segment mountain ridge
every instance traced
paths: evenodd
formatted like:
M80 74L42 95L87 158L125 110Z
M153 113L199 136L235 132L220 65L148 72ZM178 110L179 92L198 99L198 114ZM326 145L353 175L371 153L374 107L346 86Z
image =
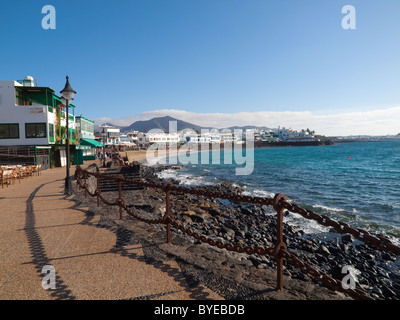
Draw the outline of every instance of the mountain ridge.
M180 131L184 129L192 129L200 133L202 129L207 130L215 129L218 130L227 129L231 130L240 129L244 130L249 129L263 129L268 130L269 128L265 126L256 126L252 125L238 126L234 126L222 128L211 127L206 127L198 125L174 118L170 116L164 116L162 117L155 117L151 119L147 120L139 120L134 122L128 126L120 126L114 125L109 122L105 124L121 129L121 134L132 131L147 132L156 129L165 132L169 132L170 130L170 121L176 121L176 128L171 128L173 130Z
M181 120L168 116L162 117L156 117L149 120L141 120L133 122L130 126L124 127L122 131L126 132L130 131L134 131L147 132L154 129L159 129L165 132L169 132L170 129L180 131L184 129L192 129L197 131L201 131L201 129L210 129L208 128L197 125ZM170 122L176 122L176 128L170 128Z

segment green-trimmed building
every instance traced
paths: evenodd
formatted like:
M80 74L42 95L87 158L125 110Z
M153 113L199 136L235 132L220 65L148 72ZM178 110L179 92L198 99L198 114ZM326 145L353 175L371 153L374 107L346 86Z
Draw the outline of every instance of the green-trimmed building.
M98 149L103 147L103 144L95 140L94 127L94 121L88 119L82 116L76 116L75 119L76 130L79 137L80 138L79 142L83 155L82 153L83 160L94 160L95 158L96 152Z

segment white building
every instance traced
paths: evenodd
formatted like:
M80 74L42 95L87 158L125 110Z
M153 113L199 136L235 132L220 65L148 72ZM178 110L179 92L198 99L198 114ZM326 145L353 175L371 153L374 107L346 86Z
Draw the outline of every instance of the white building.
M127 134L122 134L121 132L120 137L120 144L127 147L135 147L138 145L138 141L137 136L135 137L133 137L131 133Z
M136 137L138 146L142 148L148 147L149 145L154 144L156 143L161 145L162 144L168 145L169 144L181 144L186 143L186 141L185 136L181 134L183 133L178 132L172 133L166 133L160 130L161 131L155 130L151 130L151 131L146 133L140 132L137 133Z
M134 144L138 145L138 137L139 131L131 131L133 132L129 132L126 134L128 138L128 142L130 143L134 143Z
M105 129L105 133L106 137L105 145L109 145L107 146L113 145L117 145L121 143L120 133L120 129L119 128L115 128L111 126L105 125L101 126L99 126L100 130L100 134L103 139L102 132L103 128Z
M139 132L137 135L137 142L139 147L144 148L154 143L161 144L169 144L173 143L177 144L194 143L202 144L205 143L212 144L235 143L241 143L242 137L234 134L229 130L224 131L212 130L204 130L203 132L199 133L191 129L187 129L178 132L170 133L166 133L162 131L155 130L147 133Z
M141 132L139 132L137 136L138 142L138 147L142 148L146 148L149 144L149 142L147 138L145 133Z
M215 144L213 143L219 144L222 142L220 134L217 132L204 132L200 134L198 134L194 132L190 134L186 134L186 140L187 142L203 144L201 143L210 143Z
M81 140L82 139L88 139L93 140L95 139L94 128L94 121L92 120L86 119L85 117L81 116L77 116L76 115L75 120L76 131L79 132Z
M155 132L148 132L146 135L147 138L149 143L152 144L154 143L163 144L177 143L181 141L180 135L177 133L173 133Z
M56 143L57 135L63 137L61 130L66 127L65 114L60 98L56 95L54 90L48 87L39 87L35 85L32 77L28 76L24 80L16 81L0 81L0 145L5 146L48 146ZM70 139L72 143L75 139L75 127L74 106L70 104L68 120L69 118L69 123Z
M215 129L211 130L206 130L198 134L196 132L188 133L186 135L186 139L188 142L199 143L224 144L222 143L237 143L242 140L242 135L239 136L230 130L228 129L219 131Z
M313 141L317 140L314 135L308 133L303 131L304 132L298 132L294 130L290 129L292 128L286 129L285 127L281 128L279 127L276 129L274 129L274 133L277 137L283 141L288 142L300 142Z

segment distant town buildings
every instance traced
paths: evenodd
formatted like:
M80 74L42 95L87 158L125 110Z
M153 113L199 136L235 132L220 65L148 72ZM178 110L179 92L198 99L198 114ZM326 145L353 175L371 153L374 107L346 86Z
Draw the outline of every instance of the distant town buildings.
M33 162L43 161L44 167L61 166L65 165L66 124L68 124L73 164L81 164L84 160L95 159L96 153L102 149L104 145L108 147L129 148L146 148L153 144L176 144L181 145L186 143L205 144L241 144L245 143L246 137L243 131L223 129L219 130L203 130L199 132L191 129L187 129L176 132L164 132L160 130L151 130L147 132L132 131L128 132L121 132L120 128L107 125L95 126L95 122L81 115L75 116L76 105L69 104L69 112L67 116L65 106L61 97L50 87L38 87L32 76L27 76L22 80L0 81L0 164L2 160L1 154L15 154L15 159L26 159L31 156ZM317 140L313 132L307 129L300 132L290 129L278 127L274 129L253 129L253 137L255 142L297 142ZM21 151L23 147L30 147L29 151ZM43 156L40 160L39 155Z
M286 129L285 127L281 128L279 127L276 129L272 129L273 136L285 142L302 142L313 141L317 140L313 134L313 132L308 130L308 131L302 130L304 131L298 132L297 131L290 129L292 128Z
M246 141L245 130L230 130L226 129L218 130L206 130L200 133L190 129L186 129L176 133L166 133L161 131L153 130L149 132L139 132L135 133L135 142L139 148L145 148L154 143L161 144L169 144L174 143L178 144L193 143L204 144L202 143L217 144L222 144L229 143L242 144ZM312 132L308 132L304 130L300 132L291 129L283 128L277 127L279 128L266 130L262 129L253 129L254 142L301 142L316 141L318 140Z

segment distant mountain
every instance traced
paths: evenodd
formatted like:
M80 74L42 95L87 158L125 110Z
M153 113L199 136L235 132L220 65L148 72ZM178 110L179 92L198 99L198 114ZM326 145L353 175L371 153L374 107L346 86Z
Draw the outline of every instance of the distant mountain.
M143 120L137 121L128 126L117 126L110 123L101 123L101 125L106 125L121 129L121 133L131 132L132 131L147 132L154 129L158 129L164 132L169 132L170 128L169 127L170 121L176 121L177 128L175 129L178 131L185 129L192 129L200 133L202 129L218 129L214 127L204 127L191 123L168 116L160 117L153 118L149 120ZM232 132L236 129L240 129L244 130L249 129L260 129L269 130L270 128L263 126L255 126L250 125L246 126L233 126L224 129L230 129ZM100 133L99 125L95 125L95 131Z
M130 126L122 128L121 131L125 132L134 131L146 132L153 129L159 129L165 132L169 132L170 128L169 127L169 121L176 121L177 125L177 128L174 128L178 131L185 129L192 129L200 132L202 128L203 129L208 129L210 128L203 127L168 116L159 117L148 120L142 121L137 121L131 124Z

